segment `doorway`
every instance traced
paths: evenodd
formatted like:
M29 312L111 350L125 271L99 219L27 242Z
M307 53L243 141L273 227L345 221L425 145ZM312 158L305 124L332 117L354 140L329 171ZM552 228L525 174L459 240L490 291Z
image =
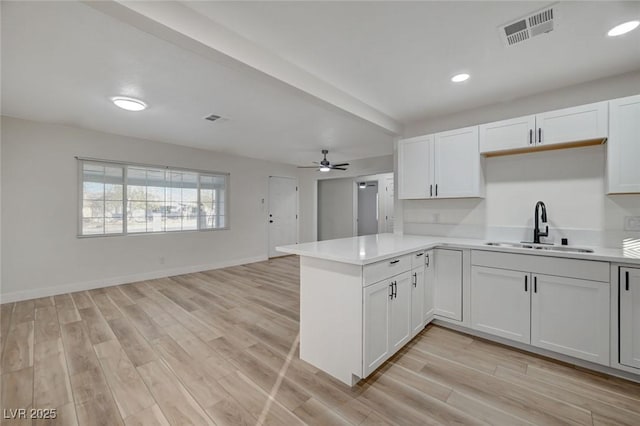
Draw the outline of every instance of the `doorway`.
M358 188L357 197L357 235L359 236L377 234L379 226L379 205L378 182L377 180L375 181L361 181L357 183Z
M275 248L279 246L295 244L298 242L298 190L296 178L269 176L268 237L268 256L271 258L285 255L285 253L278 252Z

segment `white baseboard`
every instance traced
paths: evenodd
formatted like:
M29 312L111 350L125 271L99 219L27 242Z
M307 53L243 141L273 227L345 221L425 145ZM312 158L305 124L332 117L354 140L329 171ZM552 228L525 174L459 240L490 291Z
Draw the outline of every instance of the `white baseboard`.
M588 369L640 383L640 375L617 369L612 367L594 363L551 351L514 341L475 330L447 321L443 321L439 319L434 319L433 324L437 325L467 334L478 337L505 345L510 346L539 355L554 359Z
M108 278L49 287L6 293L0 293L0 303L9 303L75 292L136 282L198 272L264 261L268 260L268 256L258 256L249 258L237 259L205 265L197 265L142 273Z

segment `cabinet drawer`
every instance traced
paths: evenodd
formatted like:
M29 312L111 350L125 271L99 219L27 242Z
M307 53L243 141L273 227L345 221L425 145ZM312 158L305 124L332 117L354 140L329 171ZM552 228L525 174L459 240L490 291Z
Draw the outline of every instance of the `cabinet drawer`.
M365 265L363 269L363 283L365 287L369 285L390 277L411 270L412 254L408 254L387 259L383 261L377 262L369 265Z
M568 277L595 281L610 282L609 264L608 262L574 259L558 258L546 256L506 253L481 250L473 250L471 258L472 265L514 270L557 276Z
M424 266L426 262L426 255L425 251L419 251L421 252L412 253L411 256L411 269Z

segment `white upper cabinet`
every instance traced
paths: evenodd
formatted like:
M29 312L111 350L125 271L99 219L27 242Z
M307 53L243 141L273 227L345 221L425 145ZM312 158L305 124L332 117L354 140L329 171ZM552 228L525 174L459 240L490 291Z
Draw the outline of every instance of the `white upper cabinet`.
M418 199L429 198L433 190L433 135L424 136L403 140L398 142L398 199Z
M467 128L398 141L398 199L452 198L479 197L484 196L484 180L482 175L481 160L478 147L478 126Z
M478 126L465 128L436 134L434 138L434 198L450 198L479 197L483 195L484 182L483 182L478 144Z
M638 159L640 159L640 95L638 95L609 101L610 128L607 152L607 163L608 193L640 193L640 167L638 167Z
M567 144L576 144L588 141L598 143L608 137L609 133L608 101L600 102L552 111L480 125L480 153L485 154L497 154L539 149L544 149L548 146Z
M590 140L607 138L608 134L608 101L596 103L547 112L536 115L536 129L537 143L540 145L550 145Z
M535 115L515 118L482 125L479 126L479 144L481 153L494 152L501 152L527 148L534 146L535 142L534 136L535 122Z

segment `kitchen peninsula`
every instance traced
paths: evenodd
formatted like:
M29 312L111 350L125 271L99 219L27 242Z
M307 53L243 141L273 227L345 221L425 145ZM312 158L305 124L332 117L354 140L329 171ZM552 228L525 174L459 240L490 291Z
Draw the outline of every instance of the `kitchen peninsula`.
M638 326L632 323L639 315L623 311L626 289L640 287L640 253L632 249L555 247L523 246L516 244L489 245L483 240L407 235L380 234L279 247L278 251L300 255L300 358L351 386L369 375L434 320L442 325L555 358L639 381L640 365L636 351ZM628 311L638 309L629 303Z

